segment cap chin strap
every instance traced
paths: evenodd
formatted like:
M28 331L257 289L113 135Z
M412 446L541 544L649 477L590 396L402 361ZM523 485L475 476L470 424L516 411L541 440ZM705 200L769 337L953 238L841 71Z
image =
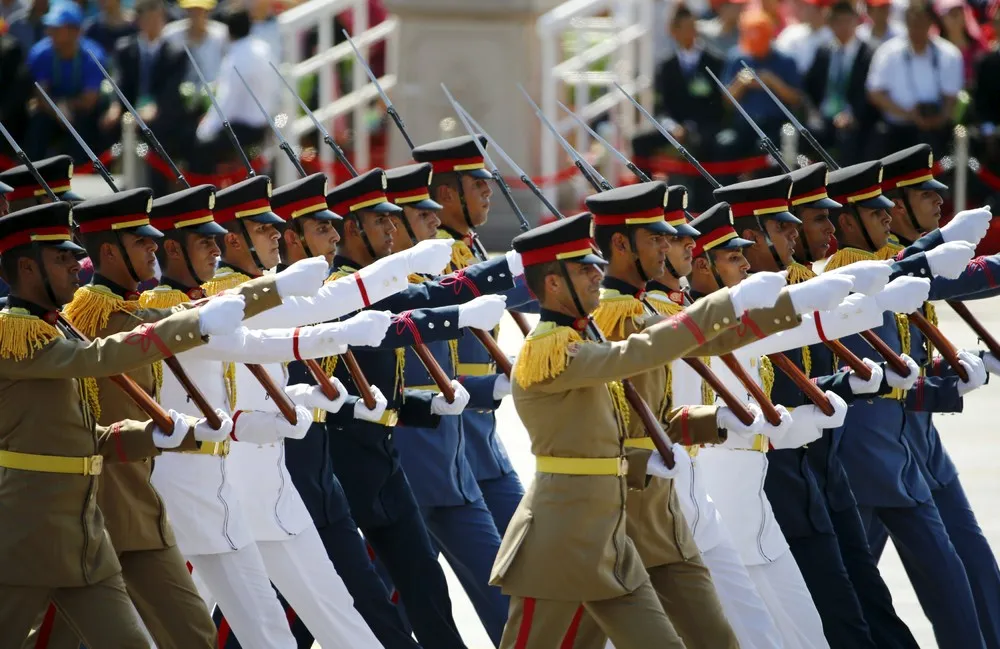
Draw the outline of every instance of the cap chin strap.
M362 222L362 218L360 213L356 211L351 213L356 223L362 240L373 262L379 258L370 242L369 238L365 230Z
M457 191L460 202L462 208L463 216L471 232L474 231L474 225L470 214L468 208L462 181L463 175L461 172L456 173L458 180L458 189Z
M297 235L299 239L307 258L311 258L314 256L311 251L308 245L305 234L304 227L302 224L300 219L293 219L292 224L293 230Z
M926 234L926 229L920 225L914 213L905 188L900 189L901 194L901 198L908 217L914 230L918 233L918 237L921 235ZM908 240L896 234L897 238L902 242L908 245L912 245L913 241Z
M638 228L633 226L634 227L628 227L628 238L634 258L634 263L641 280L644 284L650 281L648 274L645 271L642 265L638 250L636 233Z
M131 278L137 285L142 283L142 281L138 276L131 261L130 256L125 246L122 234L120 231L114 231L118 247L120 251L127 270Z
M400 219L402 222L405 230L410 239L413 246L415 246L419 243L410 223L409 219L404 211L401 216Z
M715 280L716 280L719 289L723 288L726 286L717 270L716 266L712 260L710 251L706 250L704 253L706 260Z
M199 287L211 278L203 279L196 271L191 261L190 256L188 253L186 242L182 241L180 247L181 251L181 255L188 271L198 287Z
M239 220L239 222L242 232L253 262L259 271L267 270L262 263L257 252L248 228L242 220Z
M681 277L672 264L668 256L665 260L665 268L668 273L672 276L679 281Z
M777 252L776 248L766 228L764 223L759 215L755 215L755 219L759 229L763 236L766 244L779 272L786 269L786 266Z
M43 284L50 302L57 311L63 306L56 297L52 287L46 267L43 259L42 246L35 242L32 245L33 256L39 268Z
M866 243L872 253L877 252L878 248L876 247L867 227L864 222L857 206L854 203L850 204L851 212L855 217L861 230Z

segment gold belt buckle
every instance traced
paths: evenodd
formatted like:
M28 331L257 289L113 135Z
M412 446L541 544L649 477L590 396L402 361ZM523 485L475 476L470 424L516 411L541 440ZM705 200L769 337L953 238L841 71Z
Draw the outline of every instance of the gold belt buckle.
M84 459L83 475L90 476L96 476L102 474L103 464L103 456L99 455L95 455Z

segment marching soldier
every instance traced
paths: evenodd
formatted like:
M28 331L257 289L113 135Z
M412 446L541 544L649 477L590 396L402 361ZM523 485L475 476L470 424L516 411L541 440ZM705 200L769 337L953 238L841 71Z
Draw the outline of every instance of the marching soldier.
M833 439L840 439L839 452L866 527L876 518L890 531L900 554L918 562L929 577L928 583L914 582L941 647L984 647L969 581L922 475L908 436L901 434L905 427L906 391L916 383L919 374L912 365L910 376L886 395L869 401L855 401L843 426L833 432ZM883 169L880 162L867 162L830 172L827 186L830 197L845 207L830 210L840 248L825 264L824 272L859 261L872 259L888 241L892 202L882 194ZM901 342L910 338L907 318L886 316L883 326L872 330L897 353L910 351ZM912 265L921 277L933 276L942 259L931 251L910 256L896 263ZM871 348L848 338L844 343L860 358L872 357Z
M35 205L49 202L48 194L25 165L19 165L0 173L0 181L13 188L6 195L11 210L18 210ZM71 182L74 167L72 159L69 155L60 155L32 162L42 177L60 200L74 202L83 201L82 197L72 191Z
M540 323L527 338L515 364L513 383L514 406L530 435L538 473L510 524L494 566L493 581L511 596L511 611L500 649L552 648L568 641L567 628L581 604L619 649L686 646L664 612L632 540L625 534L627 488L645 488L648 474L666 478L676 475L658 454L632 454L633 463L626 462L624 442L631 416L620 380L659 368L734 326L747 308L774 306L784 279L763 275L735 295L725 290L676 316L651 325L619 342L594 342L584 339L592 325L589 315L599 306L600 267L607 263L593 251L590 235L592 216L583 214L539 227L514 239L514 247L523 257L526 280L542 306ZM672 425L698 425L690 434L700 438L715 433L716 417L699 418L689 423L680 409L669 416ZM671 464L687 461L687 453L677 446Z
M99 426L84 379L131 371L203 344L207 335L232 333L243 316L242 296L220 298L195 309L91 343L78 340L61 323L56 309L70 301L77 287L78 257L84 250L71 242L70 207L66 202L25 209L0 218L0 264L12 290L8 306L0 315L0 371L4 378L2 411L11 415L0 426L3 500L5 558L0 584L0 645L20 646L32 624L51 598L91 649L149 646L134 613L95 495L103 461L122 462L139 461L157 455L160 449L197 449L196 439L211 439L212 433L204 419L197 421L172 411L173 431L162 431L148 421L122 420L109 427Z
M488 181L492 177L485 169L485 162L470 135L433 142L413 148L412 157L417 163L431 163L434 175L431 181L431 198L443 206L438 215L441 222L439 236L454 241L452 260L446 272L461 271L477 260L471 246L472 232L487 221L492 191ZM469 408L461 415L466 433L466 453L486 504L493 516L497 530L502 536L525 491L497 433L495 412L491 409ZM491 377L501 381L492 360L479 343L468 336L459 340L458 354L459 376ZM505 292L508 308L523 309L533 300L527 287L518 281L513 289ZM485 148L488 141L480 135L480 141Z

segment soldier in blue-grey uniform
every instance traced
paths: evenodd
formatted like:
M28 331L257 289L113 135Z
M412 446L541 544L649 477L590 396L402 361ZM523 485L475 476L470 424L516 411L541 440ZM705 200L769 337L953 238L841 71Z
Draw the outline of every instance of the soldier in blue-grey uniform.
M485 223L488 217L492 190L488 181L492 177L485 169L485 163L471 136L462 136L418 146L411 152L415 162L432 164L431 198L443 206L438 215L441 221L440 237L454 239L453 257L447 272L460 271L482 259L473 240L475 229ZM491 408L469 408L462 414L466 437L466 453L486 504L494 518L496 528L502 536L524 493L524 489L497 434L495 411ZM469 335L458 341L458 374L462 377L486 376L494 380L501 380L493 361L482 346ZM506 292L508 307L520 311L537 311L537 306L522 279L517 281L514 289ZM484 148L488 143L485 137L478 136Z
M985 647L968 578L948 534L917 461L911 444L905 432L907 391L916 381L919 373L914 363L905 383L897 383L889 394L851 404L844 426L833 432L834 450L839 452L866 527L876 518L890 531L901 554L923 570L934 587L914 582L925 604L924 610L934 628L939 647L948 648ZM875 253L888 243L891 201L882 194L883 169L880 161L857 164L830 173L827 186L830 197L845 207L830 210L840 248L825 264L824 273L857 261L878 259ZM897 353L905 352L903 341L909 324L887 314L881 327L872 330ZM920 252L898 262L917 276L932 277L941 258ZM843 341L858 357L875 359L871 347L852 338Z

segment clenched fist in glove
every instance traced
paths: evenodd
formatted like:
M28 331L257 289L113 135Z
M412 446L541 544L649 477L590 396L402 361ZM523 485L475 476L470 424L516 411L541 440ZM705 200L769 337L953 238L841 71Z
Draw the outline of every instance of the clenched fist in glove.
M787 279L783 273L759 272L754 274L736 286L730 289L730 300L737 317L741 317L749 310L773 307L777 301L781 290L787 285Z
M429 274L436 275L441 274L451 260L453 241L444 239L431 239L422 241L405 251L398 253L405 256L408 268L408 274Z
M319 256L301 260L292 264L287 268L275 274L275 282L278 293L282 298L286 298L298 296L305 297L313 296L319 290L330 273L330 266L324 257Z
M162 449L173 449L179 447L187 435L193 423L192 418L171 409L168 413L174 425L172 431L162 431L158 426L153 428L152 439L155 446Z
M778 425L773 425L765 419L764 425L761 431L761 433L769 437L773 444L777 445L779 440L788 432L793 422L793 418L785 406L777 404L775 404L775 408L780 417L780 421Z
M865 381L852 370L848 378L849 386L853 394L858 395L873 394L878 392L884 377L882 366L867 358L861 361L871 369L871 376L869 380Z
M987 370L987 372L991 374L1000 373L1000 360L990 352L988 352L983 355L982 359Z
M392 313L387 311L362 311L348 319L337 323L330 323L330 325L339 325L336 338L339 343L351 347L375 347L381 344L392 321Z
M722 407L718 408L716 417L717 427L727 430L730 435L737 435L749 438L761 432L765 423L762 412L757 404L748 402L746 406L754 416L754 420L748 425L743 423L729 407Z
M875 260L863 260L829 271L823 274L844 275L851 277L853 284L853 291L867 295L873 295L883 290L886 286L892 273L892 268L887 262Z
M853 281L851 276L843 274L825 274L788 287L788 291L793 307L798 314L806 314L815 311L825 311L835 308L846 298L853 288Z
M331 400L326 397L319 386L307 384L296 384L286 387L285 392L295 404L312 409L317 409L336 414L341 408L348 397L347 391L341 381L330 375L329 380L339 395L335 400Z
M459 381L452 379L451 384L454 391L454 400L451 404L447 401L443 393L439 393L432 399L431 406L431 413L437 415L460 415L470 400L470 394Z
M888 284L884 290L873 297L881 310L904 314L916 312L929 296L931 281L926 278L904 277L897 278Z
M211 427L205 418L197 420L194 426L193 435L196 440L202 442L218 443L228 439L233 429L233 422L228 413L221 409L215 409L215 413L219 417L221 424L219 428L215 429Z
M975 248L970 243L957 241L950 243L944 243L931 250L927 251L925 255L932 276L950 279L954 279L960 276L974 256Z
M772 439L772 444L775 449L783 449L798 448L819 439L825 429L840 427L844 423L848 407L846 402L836 394L829 391L825 393L834 410L832 415L827 416L816 406L811 404L802 406L796 408L791 423L787 430L780 438Z
M245 309L245 303L243 295L221 295L208 300L198 308L200 334L204 336L227 335L234 333L242 325Z
M284 438L300 439L305 436L312 422L312 415L309 409L299 404L295 405L296 421L294 425L288 422L283 415L277 412L265 411L238 411L234 417L234 425L231 437L236 441L254 443L261 445L275 443Z
M984 362L978 355L965 350L959 350L958 355L959 363L964 367L968 375L968 382L959 380L958 387L958 393L963 396L976 389L983 386L987 382L988 376Z
M905 390L911 389L919 377L919 368L914 360L906 354L900 354L900 357L904 362L909 370L909 374L905 377L898 374L887 365L884 371L886 381L890 387Z
M511 383L509 378L504 373L498 374L494 384L493 393L493 400L498 401L511 394Z
M371 390L376 402L374 408L371 409L367 408L363 400L359 399L355 404L353 415L355 419L376 423L380 421L384 414L387 407L387 399L376 385L372 385Z
M989 229L992 216L990 206L975 209L962 211L956 214L950 222L941 228L942 239L947 243L952 242L963 241L976 246L986 235Z
M658 451L654 451L649 457L647 461L647 475L668 479L673 478L680 474L685 468L689 470L691 465L691 460L689 455L685 448L678 444L674 444L671 449L673 454L674 464L674 468L668 468L662 457Z
M501 295L483 295L459 306L458 327L463 328L473 328L485 330L490 330L499 323L504 313L506 302L506 297Z

